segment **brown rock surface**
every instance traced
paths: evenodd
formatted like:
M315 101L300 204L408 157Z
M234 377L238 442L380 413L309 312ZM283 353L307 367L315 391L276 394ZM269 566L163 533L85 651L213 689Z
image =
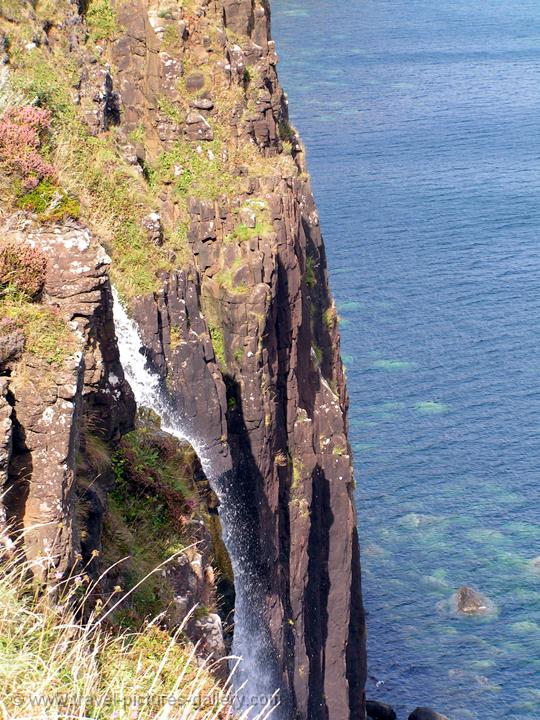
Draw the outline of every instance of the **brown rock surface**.
M43 304L54 309L57 316L64 321L69 353L54 365L29 352L10 364L9 391L13 440L3 511L11 523L25 529L25 552L33 564L36 576L42 581L61 576L69 570L80 547L75 516L75 469L82 413L91 413L96 426L103 437L109 439L131 426L134 409L132 395L124 380L112 324L110 288L107 273L108 258L86 228L75 223L46 227L16 218L4 231L8 238L37 247L47 254L48 260Z

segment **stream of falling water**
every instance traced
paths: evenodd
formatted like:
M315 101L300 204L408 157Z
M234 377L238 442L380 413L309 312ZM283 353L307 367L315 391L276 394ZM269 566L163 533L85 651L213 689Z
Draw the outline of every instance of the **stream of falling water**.
M184 431L182 420L178 415L163 388L161 379L148 365L142 350L143 346L136 323L129 318L113 288L113 314L121 362L127 380L133 391L137 406L149 408L161 418L161 429L180 440L189 442L195 449L208 479L220 500L220 514L224 540L232 563L235 582L235 619L233 649L234 659L241 659L232 677L236 709L252 720L261 720L271 714L273 720L285 720L289 717L288 704L281 692L281 698L276 690L280 685L275 654L269 634L264 625L261 610L264 600L261 584L253 569L253 563L249 552L250 540L246 535L243 513L250 508L243 509L234 496L234 486L229 475L216 477L203 441L193 437Z

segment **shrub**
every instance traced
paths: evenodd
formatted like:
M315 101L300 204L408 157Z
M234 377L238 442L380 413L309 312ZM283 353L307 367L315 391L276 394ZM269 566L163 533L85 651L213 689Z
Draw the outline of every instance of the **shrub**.
M178 444L174 438L148 425L139 428L123 437L111 460L116 484L110 496L109 512L105 520L105 541L106 565L112 565L119 559L128 555L130 559L120 570L119 580L123 587L132 588L144 577L149 576L134 592L129 603L121 608L123 625L137 627L170 605L174 592L168 577L160 574L150 574L153 569L173 553L190 544L192 537L184 528L199 502L194 484L193 451Z
M15 288L29 298L35 298L42 290L44 285L47 261L46 256L41 251L26 244L13 241L8 241L0 245L0 290L10 287Z
M53 166L43 158L39 151L43 134L49 127L51 119L51 114L49 110L32 106L10 107L5 111L0 119L0 161L8 173L16 174L20 177L25 189L31 189L37 186L40 180L55 177L55 171Z

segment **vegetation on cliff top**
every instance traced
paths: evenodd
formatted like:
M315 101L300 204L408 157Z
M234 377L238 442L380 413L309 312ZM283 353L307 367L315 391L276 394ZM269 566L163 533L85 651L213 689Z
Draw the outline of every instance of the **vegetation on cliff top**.
M231 142L231 126L257 102L260 80L254 67L246 72L243 85L216 82L220 49L216 27L209 26L208 40L217 45L203 65L187 48L182 56L183 74L178 81L179 98L157 97L162 112L175 124L183 123L198 92L188 85L190 75L201 75L215 105L208 120L215 140L200 142L181 139L170 147L156 151L156 143L147 139L148 132L142 125L126 137L113 121L97 135L88 127L74 89L80 87L78 53L68 46L68 34L56 33L54 43L40 42L44 27L58 27L74 10L66 0L38 3L38 7L0 8L0 33L4 32L9 60L9 83L5 73L0 80L0 164L4 171L0 184L1 193L15 206L33 212L44 222L81 217L106 245L113 260L111 274L121 296L126 300L158 290L158 272L188 265L192 258L187 238L187 198L193 197L205 200L235 200L248 190L248 177L291 176L299 174L289 151L267 158L252 142ZM107 44L121 31L117 12L109 0L90 0L85 11L87 33L84 51L95 66L104 72L108 63ZM160 207L160 198L170 185L174 189L181 219L164 219L164 246L157 246L144 230L143 219ZM238 241L273 231L265 219L252 231L240 222L228 240ZM145 148L146 160L133 164L126 159L126 141ZM160 15L167 29L173 27L165 10ZM292 134L289 127L279 129L286 142ZM2 141L2 124L13 126ZM175 52L182 39L176 38L170 52ZM191 13L191 3L183 3L184 12ZM242 38L229 38L231 42L243 42ZM18 158L29 166L21 169Z

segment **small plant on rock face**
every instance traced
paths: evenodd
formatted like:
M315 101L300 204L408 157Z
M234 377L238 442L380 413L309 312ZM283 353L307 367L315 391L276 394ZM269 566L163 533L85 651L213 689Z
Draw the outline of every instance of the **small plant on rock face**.
M210 327L210 333L215 356L221 368L226 368L226 360L224 338L223 333L221 329L217 327Z
M51 121L51 114L49 110L30 106L7 108L0 119L0 163L7 173L18 175L25 189L29 190L36 187L40 181L46 178L53 179L55 175L54 167L44 159L40 152L43 133L48 129Z
M307 255L306 260L305 281L307 286L311 289L315 287L317 283L317 280L315 272L315 264L313 258Z
M284 467L288 466L289 462L289 459L287 455L282 451L278 451L275 456L274 459L275 464L280 467Z

